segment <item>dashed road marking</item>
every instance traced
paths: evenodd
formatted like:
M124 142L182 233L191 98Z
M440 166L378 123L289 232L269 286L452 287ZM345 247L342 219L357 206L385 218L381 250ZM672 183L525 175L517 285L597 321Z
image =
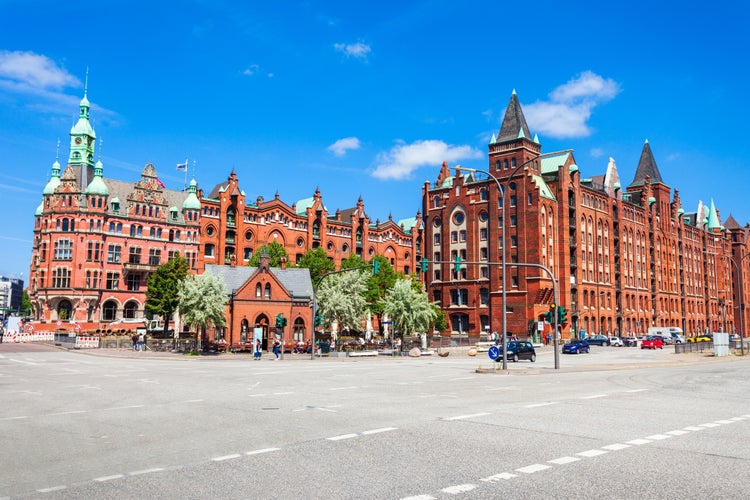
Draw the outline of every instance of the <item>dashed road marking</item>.
M691 431L700 431L705 429L705 427L689 426L685 427L684 426L684 430Z
M548 461L548 463L552 463L558 465L563 465L571 463L578 461L580 461L580 458L569 456L564 456L566 457L562 457Z
M591 399L604 398L608 396L607 394L596 394L598 395L593 395L581 397L580 399L585 399L583 400Z
M416 496L407 497L400 499L403 500L436 500L434 496L428 495L418 495Z
M483 413L470 414L466 415L462 415L451 417L447 417L442 419L442 420L449 421L466 419L484 416L490 415L490 413L483 412Z
M471 484L460 484L462 485L457 485L444 488L440 491L450 494L454 494L454 495L471 491L478 487L477 485Z
M648 390L649 389L633 389L631 390L627 390L624 392L629 393L633 393L644 392Z
M384 427L386 428L381 428L362 432L362 435L369 435L376 434L384 432L388 432L397 429L394 427Z
M671 437L673 437L672 436L665 434L657 434L649 436L645 438L651 440L655 441L667 439Z
M266 449L261 449L245 452L245 455L251 456L252 455L262 454L271 452L278 451L281 449L279 448L264 448Z
M673 436L678 436L682 435L690 433L688 432L690 431L682 430L673 430L665 433L666 434Z
M530 474L551 468L551 466L543 464L537 464L533 464L528 466L516 469L515 470L522 473L526 474Z
M601 448L611 451L617 451L631 447L629 446L631 445L620 443L616 443L610 445L604 446Z
M35 491L42 493L46 493L63 490L67 488L67 486L61 485L60 486L48 487L49 488L38 489Z
M713 422L709 423L700 424L699 427L712 428L717 427L721 425Z
M591 449L593 450L589 450L582 452L577 453L577 455L582 456L588 458L595 457L607 453L607 451L599 449Z
M128 473L130 474L128 475L134 476L153 473L161 472L165 470L166 469L160 468L151 468L149 469L141 470Z
M211 460L217 462L233 459L241 457L241 455L239 454L229 454L231 455L226 455L212 458Z
M534 408L541 407L558 404L557 402L543 402L545 403L541 403L525 405L524 408Z
M341 440L354 438L358 436L358 434L357 434L351 433L353 434L347 434L326 438L327 440L336 441Z
M724 424L725 425L735 423L735 421L733 420L718 420L714 423L720 424Z
M353 433L336 436L326 438L327 440L336 441L355 438L358 437L370 435L397 430L397 428L393 427L385 427L387 428L382 428L364 431L359 433Z
M97 478L93 480L99 482L104 482L112 480L119 479L124 477L124 474L115 474L113 475L105 476Z
M348 386L344 387L341 387L329 388L330 391L346 390L357 389L360 387L358 386Z
M635 445L641 445L650 443L653 441L646 439L642 439L638 438L640 439L636 439L629 441L625 442L628 444Z
M485 478L481 478L480 481L487 482L496 482L502 480L509 480L518 476L515 474L505 472L497 474Z

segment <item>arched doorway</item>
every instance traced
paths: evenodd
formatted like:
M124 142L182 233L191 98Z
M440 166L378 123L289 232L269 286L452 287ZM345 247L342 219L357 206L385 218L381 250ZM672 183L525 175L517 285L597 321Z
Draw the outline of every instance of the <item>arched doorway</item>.
M264 314L260 314L255 321L255 328L262 328L262 349L267 351L268 345L269 318Z
M295 319L293 327L293 338L295 342L305 341L305 335L306 329L304 320L300 317Z
M117 311L117 307L118 305L116 301L112 300L108 300L103 304L102 309L102 321L113 321L116 319Z
M241 322L241 330L240 341L243 343L247 342L249 330L249 323L247 319L243 318ZM252 333L250 337L250 338L252 342Z
M63 321L68 321L72 319L72 303L68 300L61 300L58 305L57 310L57 316L58 320Z

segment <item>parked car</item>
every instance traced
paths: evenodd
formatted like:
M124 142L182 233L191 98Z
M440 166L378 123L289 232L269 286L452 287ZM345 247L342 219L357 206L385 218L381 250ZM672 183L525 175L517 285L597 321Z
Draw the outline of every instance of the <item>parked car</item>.
M680 334L675 333L671 333L673 342L671 343L681 344L686 342L686 340L684 336Z
M713 341L712 337L708 334L700 334L694 337L690 337L686 340L690 343L701 342L711 342Z
M738 334L731 334L729 337L729 341L734 342L738 342L741 340L741 336Z
M532 362L536 362L536 355L534 347L532 343L527 341L509 341L507 344L507 354L506 359L516 362L520 359L526 359ZM496 346L492 346L489 351L490 357L497 356L493 359L497 362L501 362L503 357L502 354L502 344Z
M590 347L587 340L583 339L577 340L572 340L564 345L562 349L562 354L578 354L583 352L588 353L590 352Z
M655 348L663 349L663 340L661 336L657 336L649 336L644 339L641 343L641 349L657 349Z
M622 347L625 345L624 344L623 340L619 337L610 337L609 340L609 345L612 346L618 347Z
M598 345L600 346L609 345L610 342L608 337L603 335L596 334L586 338L589 345Z
M639 341L641 340L637 337L633 336L628 336L626 337L621 337L622 343L623 341L624 346L629 347L638 347Z

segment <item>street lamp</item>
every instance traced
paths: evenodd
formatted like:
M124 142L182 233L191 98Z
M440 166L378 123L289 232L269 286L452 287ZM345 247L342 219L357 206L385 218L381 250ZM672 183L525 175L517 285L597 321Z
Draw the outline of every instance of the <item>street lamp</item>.
M744 314L742 298L743 300L743 277L741 271L740 265L744 259L750 255L750 253L741 256L738 261L732 258L728 259L734 264L737 273L738 289L738 302L740 325L740 339L741 355L744 356Z
M485 174L495 182L499 192L502 205L501 207L502 213L501 236L502 250L501 254L502 288L502 344L503 348L502 355L502 369L507 371L507 309L506 272L507 268L506 251L506 231L505 192L498 179L488 171L474 168L466 168L459 166L455 169L471 172L477 172ZM512 178L521 168L529 163L542 157L544 155L540 155L529 159L517 165L509 174L506 181L506 188ZM557 335L556 330L554 333L556 341Z

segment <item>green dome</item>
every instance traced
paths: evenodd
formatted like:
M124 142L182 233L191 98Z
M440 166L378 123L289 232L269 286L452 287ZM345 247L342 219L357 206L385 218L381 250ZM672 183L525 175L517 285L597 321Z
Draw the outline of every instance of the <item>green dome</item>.
M85 193L87 194L104 195L104 196L108 195L108 189L102 178L103 172L103 165L101 161L97 161L94 171L94 177L90 183L87 187Z
M201 205L196 195L197 187L197 182L192 178L188 189L189 193L182 206L183 210L200 210Z
M43 201L37 208L35 212L35 216L39 216L43 215Z
M56 160L52 166L52 176L46 185L44 189L43 194L53 194L55 190L60 183L60 163Z

